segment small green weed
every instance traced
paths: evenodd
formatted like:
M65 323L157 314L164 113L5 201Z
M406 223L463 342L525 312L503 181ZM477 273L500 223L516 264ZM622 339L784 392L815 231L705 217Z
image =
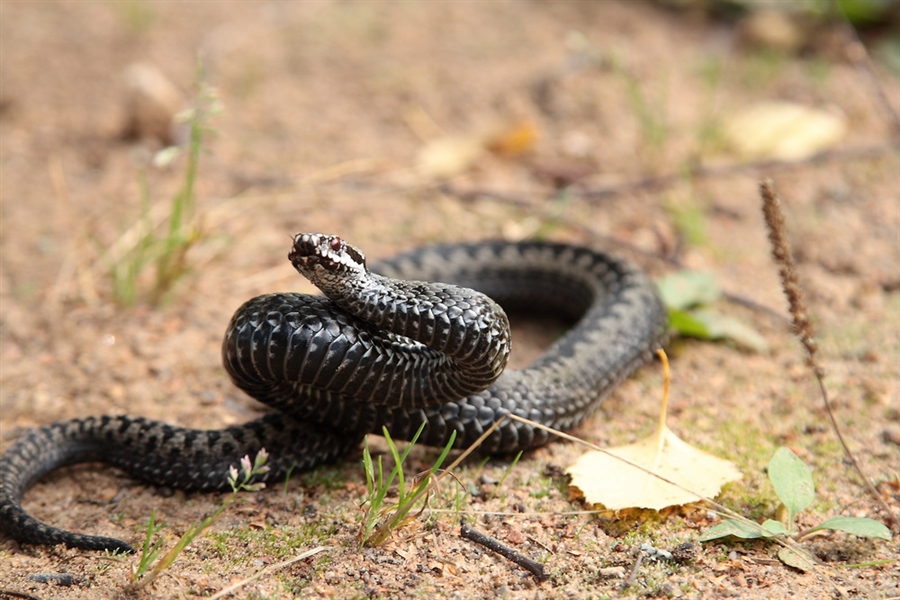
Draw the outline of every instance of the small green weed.
M159 558L163 545L163 540L152 541L153 537L162 529L163 525L156 523L155 511L151 512L139 562L133 573L128 589L135 592L154 579L174 562L184 549L222 515L235 499L240 491L257 491L265 487L264 483L250 483L254 477L268 472L269 468L266 464L269 454L261 448L251 465L249 456L242 457L240 473L233 465L229 470L228 481L233 491L213 513L198 523L192 524L165 555Z
M702 272L682 270L671 274L658 281L657 287L669 314L670 326L681 336L707 340L728 339L744 347L757 352L765 352L768 348L767 342L755 329L734 318L706 307L711 303L722 297L723 293L714 275Z
M711 56L704 59L695 72L703 83L704 94L701 120L695 134L698 150L703 156L720 150L724 146L723 127L717 104L717 95L725 70L725 64L722 58L718 56Z
M516 466L523 455L523 451L519 451L504 471L502 476L496 484L493 491L487 501L489 501L494 499L508 477Z
M815 497L815 486L810 470L790 449L783 447L778 449L770 461L768 468L769 478L781 503L781 520L768 519L759 525L736 519L729 519L706 531L699 539L704 542L729 536L745 539L755 539L766 538L801 542L815 532L823 530L841 531L862 537L891 540L890 530L880 522L867 518L839 516L832 517L813 527L797 531L797 515L811 504ZM786 564L807 571L815 564L811 554L798 546L786 545L779 551L778 557Z
M156 23L157 15L153 3L146 0L124 0L112 4L116 14L124 26L133 34L140 34L149 30Z
M706 245L708 241L708 224L705 210L697 199L691 194L688 198L677 200L671 197L667 199L666 208L678 232L688 244L694 247L701 247Z
M141 204L141 217L104 255L111 276L113 296L119 304L131 306L143 295L153 304L163 300L177 282L188 270L187 253L200 238L200 230L195 218L195 186L204 139L209 130L209 120L221 111L221 105L214 90L205 84L202 67L197 77L198 98L196 107L181 116L189 125L189 141L186 151L186 164L180 190L172 197L164 231L160 231L151 214L150 191L144 176L140 176ZM180 147L171 147L157 154L156 163L170 164L184 151ZM145 283L142 276L151 265L155 271L152 283ZM149 286L148 290L141 290L142 285Z
M670 134L670 126L668 122L668 117L664 109L669 104L664 100L667 96L667 89L658 95L662 98L649 99L638 76L624 69L622 73L630 106L639 123L644 143L652 150L659 150L668 141Z
M419 500L426 500L432 484L431 477L436 474L452 449L456 436L454 431L438 458L430 469L407 484L403 470L403 464L412 448L424 429L426 423L422 423L402 454L398 450L387 429L383 428L383 434L395 465L386 479L381 456L374 462L367 446L363 449L363 461L367 485L367 496L363 504L369 504L364 513L359 536L362 546L376 546L388 541L393 531L403 526L420 514L425 507L424 501L417 515L409 515ZM398 497L396 503L387 503L387 495L396 479Z
M325 543L334 536L337 529L334 521L326 518L331 515L322 515L323 518L310 519L300 523L282 527L276 526L263 528L237 527L217 532L211 532L206 538L213 544L215 555L231 564L247 565L261 555L274 559L282 559L292 556L298 551L313 545ZM246 551L235 555L234 548L241 548Z

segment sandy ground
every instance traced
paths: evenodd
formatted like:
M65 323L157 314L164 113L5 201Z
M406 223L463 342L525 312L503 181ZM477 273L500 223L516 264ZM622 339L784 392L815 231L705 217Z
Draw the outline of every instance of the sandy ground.
M253 294L310 289L284 260L292 233L311 230L338 232L376 258L426 242L528 236L571 240L619 251L660 277L680 265L713 272L725 291L785 315L785 303L769 256L756 188L759 177L774 176L783 198L840 425L866 472L896 507L900 436L900 157L890 149L892 124L870 80L848 59L839 35L819 31L798 55L745 46L732 23L639 2L552 3L126 2L4 3L0 7L0 443L5 449L24 428L81 415L129 412L188 426L219 427L251 419L262 409L233 388L219 363L219 342L233 310ZM610 521L580 514L558 473L583 451L561 442L527 454L511 471L504 460L465 466L430 504L435 509L461 509L473 525L548 566L550 580L540 583L515 565L459 537L459 513L434 511L399 532L383 547L360 550L357 541L365 485L360 456L242 498L140 596L165 598L209 595L309 548L325 545L325 552L261 576L236 592L237 597L804 598L900 596L898 544L829 534L807 543L823 566L810 574L789 569L763 544L697 543L681 563L640 558L642 543L670 551L716 521L704 510ZM674 374L670 424L685 440L738 463L745 480L726 489L721 501L755 520L772 517L777 503L763 471L774 449L787 444L813 468L818 498L801 520L805 527L837 513L885 518L846 463L791 333L769 312L722 301L716 308L749 323L767 338L771 352L757 355L728 344L675 341L669 348ZM189 271L165 302L122 307L113 301L104 250L140 219L142 176L161 215L183 176L184 159L165 170L151 165L160 140L122 140L130 111L124 71L137 61L155 66L190 98L199 55L224 107L201 157L197 213L204 235L188 254ZM216 508L224 496L175 494L136 483L106 468L88 465L53 473L26 495L27 508L56 525L139 541L154 508L172 537ZM836 158L784 168L720 169L748 160L728 152L716 134L733 110L773 98L841 112L849 125ZM0 597L121 598L137 559L22 545L0 537ZM576 434L599 444L626 444L651 431L662 382L657 368L648 367L622 386ZM481 155L442 186L415 169L424 147L445 136L473 140L519 123L538 136L526 156ZM518 365L537 354L555 328L516 328ZM898 79L879 70L889 106L900 111ZM72 586L34 582L29 574L70 573ZM430 465L434 452L415 449L410 471ZM697 164L715 169L708 177L678 176ZM671 174L654 187L627 183Z

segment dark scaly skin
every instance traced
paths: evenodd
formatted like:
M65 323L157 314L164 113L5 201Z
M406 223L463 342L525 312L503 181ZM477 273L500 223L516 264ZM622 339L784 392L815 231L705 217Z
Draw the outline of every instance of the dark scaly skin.
M227 479L229 466L237 465L243 456L253 456L263 447L272 453L267 464L272 469L264 478L273 481L285 478L292 468L302 471L340 457L359 441L333 431L323 430L308 423L282 419L277 412L248 423L218 431L195 430L173 427L163 423L133 416L100 416L59 422L29 431L10 448L0 462L0 525L5 534L20 541L38 544L61 544L82 549L133 552L131 545L117 539L69 532L45 524L28 515L20 506L22 493L44 475L63 466L86 462L103 462L119 468L134 477L150 482L178 482L172 486L188 491L205 492L230 489Z
M340 458L369 433L387 427L395 439L409 439L423 422L428 423L419 442L441 447L456 430L456 447L467 447L504 414L513 413L557 429L568 429L580 423L618 383L649 358L665 337L666 315L651 282L632 265L588 249L540 242L459 244L415 250L372 268L385 276L451 282L466 287L393 280L367 272L362 253L333 236L297 235L289 259L329 297L274 293L247 301L234 315L223 343L223 362L236 386L279 411L249 423L221 430L191 430L132 416L103 416L59 422L30 431L14 443L0 459L0 531L19 541L98 550L134 551L124 541L64 531L34 519L21 508L21 496L36 481L55 468L83 462L105 462L151 484L193 491L228 490L227 469L264 448L269 452L271 471L256 480L279 481L290 471L303 471ZM577 323L536 362L523 370L503 371L510 347L507 315L491 298L505 307L560 315ZM486 453L507 453L547 443L547 432L507 419L479 449Z

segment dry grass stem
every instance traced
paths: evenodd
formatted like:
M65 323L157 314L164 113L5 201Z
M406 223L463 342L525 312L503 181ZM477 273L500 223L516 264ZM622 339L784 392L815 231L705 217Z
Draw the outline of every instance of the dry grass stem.
M763 212L768 231L768 235L774 260L778 266L779 274L784 292L788 300L794 331L807 353L806 361L820 379L825 373L818 365L815 359L818 346L814 338L808 311L803 296L796 270L796 266L790 246L785 234L786 229L784 216L779 199L774 189L774 182L769 178L760 183L760 192L763 199Z
M813 335L813 329L796 270L796 266L790 246L786 238L786 226L780 199L775 191L774 180L766 178L759 183L760 193L763 204L763 213L767 228L773 257L778 266L782 287L788 300L795 333L806 351L806 362L811 369L818 383L823 403L833 428L844 450L845 454L864 483L873 499L880 505L887 519L895 528L899 525L897 517L863 471L846 442L834 414L824 382L824 371L816 360L817 345Z

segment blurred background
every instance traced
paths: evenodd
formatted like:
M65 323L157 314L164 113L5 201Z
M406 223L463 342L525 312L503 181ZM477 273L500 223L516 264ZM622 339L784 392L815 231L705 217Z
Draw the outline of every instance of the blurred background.
M900 3L875 0L771 2L710 1L558 2L120 2L2 2L0 10L0 439L6 446L23 427L95 412L131 412L204 428L245 421L259 409L232 389L219 363L218 345L232 311L254 294L291 290L314 291L285 260L292 234L302 231L336 232L375 259L424 243L497 237L566 240L611 249L634 260L658 278L681 269L709 272L732 300L719 308L744 320L768 344L755 350L736 340L718 346L677 342L671 350L682 390L670 410L711 449L740 454L745 472L760 473L775 440L810 449L809 462L840 463L808 388L803 361L780 317L786 309L760 217L757 181L773 176L785 201L789 225L835 394L852 421L848 431L871 459L872 477L886 476L900 446L900 161L897 150L900 133ZM659 378L655 372L628 383L604 408L618 426L587 428L598 442L626 442L657 404ZM517 342L530 357L557 331ZM52 492L37 487L32 496L52 506ZM859 493L851 487L837 491L838 500Z

